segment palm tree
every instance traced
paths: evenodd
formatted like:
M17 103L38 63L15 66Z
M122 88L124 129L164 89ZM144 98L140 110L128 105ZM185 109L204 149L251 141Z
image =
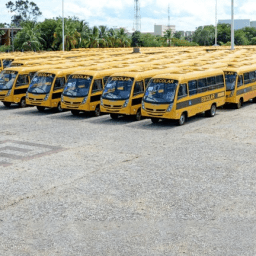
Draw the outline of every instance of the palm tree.
M166 38L169 44L170 47L171 45L172 31L173 30L169 29L165 31L164 34L164 38Z
M124 28L120 28L117 32L117 36L120 40L120 46L123 47L127 47L125 46L130 47L131 45L131 39L129 38L128 37L127 33L126 33Z

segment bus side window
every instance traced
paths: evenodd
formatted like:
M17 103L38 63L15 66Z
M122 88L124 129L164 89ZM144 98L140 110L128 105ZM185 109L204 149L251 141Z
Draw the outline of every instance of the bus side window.
M216 81L215 77L209 77L208 76L207 81L208 90L212 90L216 89L216 85L215 87L216 83Z
M239 87L243 85L243 76L239 76L238 78L238 82L237 87Z
M249 73L244 73L244 84L249 84L250 82L250 80Z
M191 96L197 94L197 81L195 80L191 81L188 82L189 90L189 95Z
M105 76L103 79L104 86L105 85L106 85L107 82L109 78L109 76Z
M144 91L144 86L143 81L138 81L135 83L133 95L137 95L143 93Z
M29 82L28 83L29 79L28 81L28 75L19 75L19 76L16 83L16 87L23 86L23 85L27 85Z
M65 82L65 78L63 77L59 78L56 78L56 80L54 86L54 90L56 90L64 88Z
M102 91L103 87L102 86L102 79L98 79L94 81L92 89L92 93L100 91Z
M202 78L204 79L199 79L198 82L198 93L204 92L207 91L207 87L206 78Z
M188 95L187 90L187 84L180 84L178 94L178 99L185 97Z
M223 75L218 75L220 76L216 76L216 80L217 88L220 88L224 87L224 80Z
M252 72L249 73L250 82L255 82L255 72L254 71Z

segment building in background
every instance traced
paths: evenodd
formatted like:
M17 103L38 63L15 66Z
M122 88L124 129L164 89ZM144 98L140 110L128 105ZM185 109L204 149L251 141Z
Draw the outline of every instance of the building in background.
M250 24L250 26L256 28L256 21L251 21Z
M4 31L5 33L4 35L0 36L0 45L5 45L10 46L12 41L12 37L15 38L16 34L22 29L20 28L0 28L0 31Z
M175 25L170 25L170 27L165 25L156 25L155 23L154 28L154 34L155 36L159 35L157 36L161 36L163 37L166 30L170 29L172 30L172 34L173 34L176 32L176 28Z
M254 21L251 22L250 19L235 19L234 22L234 29L236 30L241 29L247 27L251 27L251 23L254 23ZM227 19L229 20L220 20L219 19L218 24L231 24L231 20Z

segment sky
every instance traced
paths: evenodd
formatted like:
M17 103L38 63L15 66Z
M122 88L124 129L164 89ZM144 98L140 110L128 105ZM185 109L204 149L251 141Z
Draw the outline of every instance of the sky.
M215 24L215 8L216 0L140 0L141 26L141 32L154 32L154 24L161 25L168 25L168 5L170 5L170 15L171 25L176 25L176 30L193 31L200 26ZM76 16L88 22L90 26L94 26L105 25L110 28L113 27L125 27L131 32L133 28L134 12L134 0L96 0L92 1L78 0L64 0L65 12L65 16ZM62 15L62 0L34 0L43 14L37 21L42 21L46 18L52 18ZM234 0L235 4L235 19L247 19L256 20L256 0ZM231 19L231 0L218 0L218 19ZM11 15L8 11L4 4L10 0L0 0L0 23L10 22Z

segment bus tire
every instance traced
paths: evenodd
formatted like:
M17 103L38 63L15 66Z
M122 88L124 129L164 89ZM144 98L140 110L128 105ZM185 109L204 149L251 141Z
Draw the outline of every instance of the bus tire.
M4 106L6 107L10 107L11 105L11 103L9 102L3 102Z
M45 108L46 107L38 106L37 105L37 110L40 112L44 112Z
M208 117L214 117L216 114L216 109L217 111L216 104L212 104L211 109L205 112L205 115Z
M118 114L114 114L112 113L111 112L110 117L115 120L118 119Z
M97 105L94 112L94 116L96 116L96 117L100 116L100 105Z
M64 111L61 107L61 103L59 103L57 107L57 111L59 112L63 112Z
M253 103L256 103L256 97L254 98L253 99Z
M240 109L242 106L243 102L242 98L240 98L238 103L236 105L236 109Z
M21 108L25 108L27 106L25 97L24 97L20 100L19 107Z
M186 120L186 114L184 111L181 115L179 120L178 121L178 125L181 126L185 124Z
M159 122L159 118L151 118L151 122L155 124Z
M137 111L137 112L134 118L135 121L140 121L142 117L141 114L141 110L140 107Z
M80 111L78 110L71 110L71 113L75 116L79 116Z

